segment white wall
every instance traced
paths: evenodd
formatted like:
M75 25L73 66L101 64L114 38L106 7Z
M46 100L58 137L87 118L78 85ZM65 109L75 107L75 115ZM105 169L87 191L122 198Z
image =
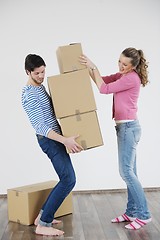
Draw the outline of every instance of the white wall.
M118 71L117 62L120 54L123 49L130 46L143 49L149 62L149 71L150 83L146 88L142 88L139 103L139 119L143 129L143 133L138 150L138 167L139 177L144 187L160 187L159 168L159 136L160 110L159 106L160 98L159 62L160 24L160 0L137 0L133 1L129 0L80 0L82 1L72 0L0 0L0 57L1 95L0 93L1 125L0 178L0 194L6 193L7 189L10 188L39 182L57 178L48 159L41 151L36 141L35 134L21 105L21 90L27 81L27 77L24 71L24 59L27 54L34 53L41 55L45 60L47 64L47 71L46 76L59 74L55 51L59 45L66 45L72 42L81 42L84 53L90 57L97 65L103 76ZM99 120L105 145L76 155L72 155L72 159L77 175L77 182L75 190L109 189L125 188L125 186L118 173L116 138L113 119L111 119L112 95L99 95L97 89L93 84L93 90L95 95L98 111Z

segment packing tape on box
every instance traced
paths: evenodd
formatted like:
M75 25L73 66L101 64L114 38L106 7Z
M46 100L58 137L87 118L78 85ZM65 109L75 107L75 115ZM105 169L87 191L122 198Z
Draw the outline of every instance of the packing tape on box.
M85 140L81 140L81 145L85 151L87 149L87 145Z
M77 71L78 69L76 65L72 65L72 71Z
M75 114L76 118L77 121L81 121L81 117L80 112L79 110L75 110Z
M18 198L19 194L19 193L20 192L16 191L16 195Z

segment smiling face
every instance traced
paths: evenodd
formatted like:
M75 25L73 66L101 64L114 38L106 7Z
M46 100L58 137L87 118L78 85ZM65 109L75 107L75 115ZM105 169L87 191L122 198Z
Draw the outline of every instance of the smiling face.
M126 74L134 70L134 68L131 62L131 58L127 57L122 54L121 53L118 64L119 66L119 72L122 74Z

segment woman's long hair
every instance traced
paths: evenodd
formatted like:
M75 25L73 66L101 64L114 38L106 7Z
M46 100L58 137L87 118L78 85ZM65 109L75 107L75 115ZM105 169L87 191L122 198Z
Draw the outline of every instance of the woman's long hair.
M144 56L144 54L142 50L138 50L134 48L127 48L121 53L126 57L127 57L131 59L131 63L134 68L135 66L135 70L139 76L141 80L141 83L143 87L149 82L148 77L148 70L147 72L148 65L146 60Z

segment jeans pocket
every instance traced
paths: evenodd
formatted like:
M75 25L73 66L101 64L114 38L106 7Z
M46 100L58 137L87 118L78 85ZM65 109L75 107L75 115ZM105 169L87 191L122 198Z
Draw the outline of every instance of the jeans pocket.
M140 127L135 129L134 129L133 133L134 137L136 143L138 144L139 140L140 142L141 132L141 128Z
M47 153L48 147L48 140L45 138L41 139L38 139L38 141L39 145L44 153Z

